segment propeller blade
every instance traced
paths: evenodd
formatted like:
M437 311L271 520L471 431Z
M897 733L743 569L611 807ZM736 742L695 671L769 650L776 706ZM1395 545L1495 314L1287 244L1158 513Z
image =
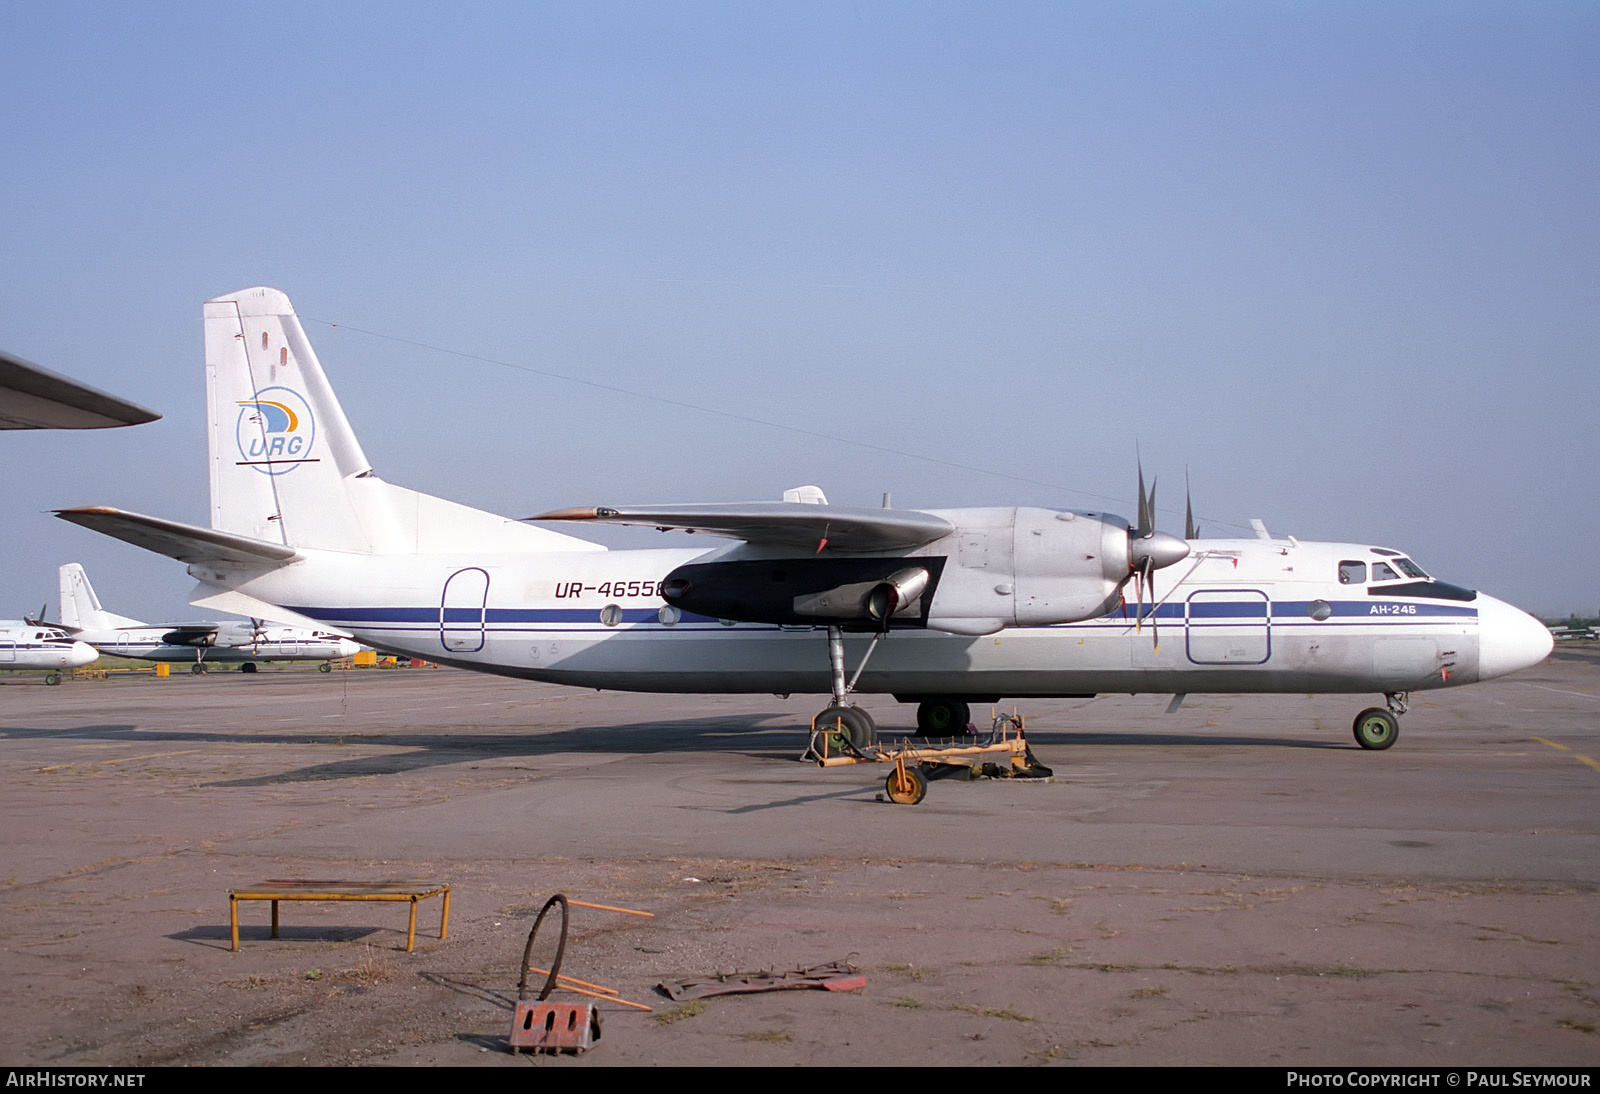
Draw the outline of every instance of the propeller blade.
M1153 574L1151 570L1154 561L1147 558L1146 564L1147 572L1147 579L1150 583L1150 587L1152 603L1150 613L1152 625L1153 645L1154 654L1159 654L1159 628L1157 612L1157 606L1155 602L1155 591L1153 585Z
M1142 473L1142 458L1137 458L1138 478L1138 499L1137 522L1135 534L1138 538L1143 538L1151 533L1154 526L1154 518L1147 498L1144 479Z
M1194 521L1192 510L1192 503L1189 485L1189 474L1186 466L1185 476L1186 498L1186 509L1185 540L1193 540L1198 538L1198 529Z
M1144 614L1143 607L1145 586L1149 579L1149 564L1148 559L1135 572L1136 596L1136 633L1140 633Z

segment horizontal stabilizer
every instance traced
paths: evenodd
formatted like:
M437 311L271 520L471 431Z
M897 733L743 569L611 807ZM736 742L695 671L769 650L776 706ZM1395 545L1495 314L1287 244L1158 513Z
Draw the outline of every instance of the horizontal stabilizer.
M354 637L348 632L281 607L257 599L239 591L224 589L211 583L199 582L190 593L189 602L191 606L226 612L272 623L348 638Z
M911 549L934 541L954 532L954 525L940 517L919 511L845 507L801 502L753 502L613 508L603 507L563 509L524 519L532 521L572 521L641 526L708 534L744 540L755 545L818 550L824 545L835 550L864 552Z
M61 510L55 514L62 519L188 564L222 563L258 567L270 564L281 564L299 557L294 548L220 531L106 507L95 506Z

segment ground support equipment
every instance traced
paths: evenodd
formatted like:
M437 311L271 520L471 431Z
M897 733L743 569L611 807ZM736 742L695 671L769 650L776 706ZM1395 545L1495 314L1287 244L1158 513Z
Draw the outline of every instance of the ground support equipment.
M964 771L969 777L1048 778L1054 773L1038 761L1026 744L1024 720L1020 715L998 715L988 736L912 743L908 740L858 745L844 721L836 716L830 725L829 711L815 721L804 757L825 768L867 763L894 764L885 781L886 795L895 804L918 804L926 796L928 781Z

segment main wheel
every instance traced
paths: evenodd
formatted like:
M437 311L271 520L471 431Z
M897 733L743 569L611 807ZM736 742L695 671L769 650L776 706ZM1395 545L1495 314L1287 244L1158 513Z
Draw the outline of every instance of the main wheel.
M1397 740L1399 729L1398 719L1387 710L1382 708L1368 708L1360 713L1355 719L1353 725L1354 738L1360 747L1367 750L1384 750L1390 748Z
M897 767L888 774L885 784L885 790L890 800L897 804L916 805L923 800L927 791L927 779L920 770L914 767L906 767L902 769Z
M818 715L816 725L825 732L842 732L852 746L863 750L876 742L876 724L866 711L858 707L831 706Z
M926 700L920 704L917 711L917 723L919 731L926 736L947 737L962 731L970 720L970 707L966 702L945 698Z
M246 661L240 665L240 672L253 674L257 671L257 667L255 663Z

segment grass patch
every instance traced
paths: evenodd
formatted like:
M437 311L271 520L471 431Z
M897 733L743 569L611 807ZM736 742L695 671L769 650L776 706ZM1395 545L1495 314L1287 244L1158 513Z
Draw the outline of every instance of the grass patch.
M707 1005L703 1000L695 1000L655 1015L653 1020L662 1025L669 1025L695 1016L701 1013L706 1009Z
M1170 989L1164 987L1150 987L1138 989L1131 993L1131 998L1137 999L1157 997L1166 995Z
M1072 954L1076 948L1069 946L1062 946L1043 953L1032 955L1024 960L1023 965L1038 967L1057 964Z
M919 1000L908 996L903 996L891 1000L887 1000L888 1005L910 1009L920 1008L922 1004Z
M765 1043L787 1042L793 1039L789 1030L774 1030L772 1031L763 1031L741 1034L740 1039L747 1042Z
M974 1004L958 1003L953 1006L957 1010L986 1017L1001 1018L1022 1022L1035 1022L1035 1018L1008 1008L991 1008L978 1006Z

